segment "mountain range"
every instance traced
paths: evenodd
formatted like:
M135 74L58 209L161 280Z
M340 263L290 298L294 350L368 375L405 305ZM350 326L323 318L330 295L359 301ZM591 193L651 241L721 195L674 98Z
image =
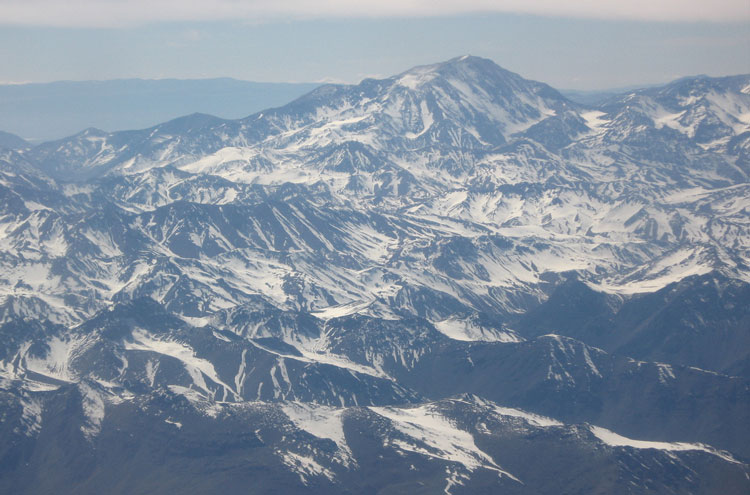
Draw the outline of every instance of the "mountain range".
M482 58L465 56L355 85L324 85L285 105L232 121L196 113L142 130L106 132L91 128L64 139L33 145L0 134L0 410L4 443L0 453L0 490L16 493L187 492L301 493L745 493L750 487L750 311L750 76L694 77L611 97L593 107L570 100L548 85L526 79Z
M110 130L139 129L182 115L198 111L234 118L242 117L253 111L284 104L320 85L315 83L269 83L245 81L228 78L209 79L125 79L98 81L61 81L42 83L0 84L0 129L14 133L36 144L70 135L88 127L96 127Z

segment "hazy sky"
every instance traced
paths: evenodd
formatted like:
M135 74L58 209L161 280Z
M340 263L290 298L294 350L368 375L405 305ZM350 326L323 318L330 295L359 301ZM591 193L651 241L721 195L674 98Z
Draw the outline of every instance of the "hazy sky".
M696 74L723 75L750 72L750 0L386 0L320 0L315 2L299 0L0 0L0 82L15 82L127 78L200 78L225 76L258 81L356 81L369 76L389 76L415 65L445 60L465 53L491 58L505 68L561 88L598 89L668 81L678 77Z

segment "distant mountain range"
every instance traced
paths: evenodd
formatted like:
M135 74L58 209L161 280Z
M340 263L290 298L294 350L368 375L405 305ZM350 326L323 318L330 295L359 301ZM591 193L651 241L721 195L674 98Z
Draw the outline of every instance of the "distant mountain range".
M701 76L610 97L595 106L574 102L544 83L527 80L485 59L466 56L354 85L323 85L289 103L234 120L196 113L140 130L109 132L91 128L62 139L31 146L10 137L0 155L0 432L0 491L12 493L190 492L195 493L585 493L748 493L750 483L750 75L716 78Z
M145 128L184 115L199 112L231 119L241 118L264 109L280 106L318 87L319 83L262 83L225 78L195 80L183 79L130 79L99 81L69 81L0 85L0 129L20 136L34 144L63 138L90 127L110 131ZM560 92L566 97L581 104L595 105L636 88L621 88L612 90L590 91L566 90Z
M224 78L192 80L164 79L155 80L131 79L100 81L63 81L47 83L0 85L0 128L35 143L62 138L90 127L104 129L109 131L144 128L183 115L198 111L228 118L240 118L263 109L282 105L318 86L316 83L261 83Z

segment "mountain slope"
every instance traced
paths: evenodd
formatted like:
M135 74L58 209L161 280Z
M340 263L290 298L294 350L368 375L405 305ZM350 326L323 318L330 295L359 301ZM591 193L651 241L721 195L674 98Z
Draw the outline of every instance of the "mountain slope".
M2 477L2 487L18 493L96 493L104 489L119 494L142 490L209 492L218 488L227 493L267 493L269 488L312 494L381 491L392 493L496 493L498 489L516 494L552 493L562 485L583 491L604 490L613 493L636 493L644 487L659 494L676 489L705 494L718 487L728 493L738 493L747 487L746 468L724 452L700 444L644 442L630 439L593 425L567 425L553 419L501 406L469 395L408 408L357 408L341 409L291 402L267 403L249 402L231 407L189 402L164 391L135 399L106 395L102 403L107 413L95 438L61 444L62 437L80 438L80 429L88 429L92 419L80 402L94 387L81 390L69 389L46 397L38 441L34 442L20 433L6 431L19 420L20 414L7 423L5 436L15 441L3 444L3 459L16 458L24 467ZM63 449L70 455L68 463L50 464L50 458Z
M689 277L655 292L631 299L620 305L603 294L595 292L581 282L571 281L557 288L545 303L525 314L517 327L524 335L539 335L554 332L580 339L605 350L646 360L668 362L747 377L747 363L750 356L750 345L748 341L750 324L744 302L750 297L748 284L711 273L706 275Z
M8 149L12 150L25 149L30 147L29 143L20 137L10 133L2 131L0 131L0 149Z

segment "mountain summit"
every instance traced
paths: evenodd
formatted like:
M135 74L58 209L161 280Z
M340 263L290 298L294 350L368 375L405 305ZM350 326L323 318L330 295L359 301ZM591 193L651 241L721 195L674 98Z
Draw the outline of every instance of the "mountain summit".
M503 69L487 59L464 56L444 63L414 68L398 76L381 80L368 79L355 86L326 85L284 107L260 113L238 121L208 120L208 116L187 117L146 130L115 133L103 140L93 136L79 135L64 141L42 145L36 153L51 174L70 178L100 175L116 168L120 174L184 160L186 154L194 157L226 147L258 146L284 148L294 142L296 146L311 148L354 141L370 146L375 144L404 150L448 146L464 150L493 148L506 143L510 138L553 116L566 120L574 118L574 106L548 85L527 80ZM70 160L75 166L59 168Z

